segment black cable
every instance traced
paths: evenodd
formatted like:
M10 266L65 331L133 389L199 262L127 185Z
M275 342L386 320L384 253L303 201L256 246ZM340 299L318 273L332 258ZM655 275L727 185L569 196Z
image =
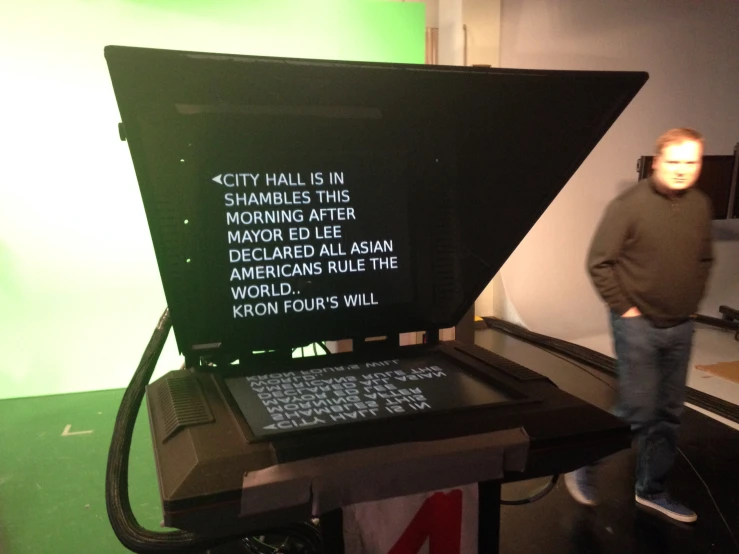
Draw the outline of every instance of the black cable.
M736 538L731 528L726 520L713 495L709 487L702 477L698 471L691 462L685 453L678 447L678 451L683 457L690 466L705 488L709 495L713 503L726 527L732 539L732 540L739 551L739 543Z
M250 554L274 554L278 549L261 541L255 537L244 537L241 541L242 544L247 550Z
M332 354L325 344L325 342L318 342L319 346L324 350L325 354L329 355Z
M295 526L293 534L288 539L301 543L307 550L303 552L318 553L323 553L323 539L319 528L314 524L306 522L297 522Z
M106 475L106 507L112 528L121 543L130 550L142 554L154 554L164 552L174 552L181 554L201 552L219 545L239 540L242 536L212 538L181 530L165 532L146 530L137 521L132 511L128 491L128 466L131 442L136 419L145 393L145 388L150 379L167 338L171 325L169 310L165 309L153 333L130 383L123 396L115 422L108 457ZM306 537L305 528L301 525L289 525L282 528L268 531L275 535ZM313 536L305 538L307 543L314 542Z
M241 541L250 554L289 554L293 553L310 554L323 554L323 541L320 530L316 524L305 522L298 522L291 525L291 532L290 536L278 535L269 535L258 538L254 537L246 537Z
M151 531L140 526L132 511L128 491L128 466L131 442L136 419L145 393L145 387L150 379L167 338L171 325L169 310L165 309L154 331L131 381L123 396L116 419L109 451L106 475L106 507L111 525L120 542L127 548L141 554L164 552L175 552L185 554L192 552L201 551L232 540L233 538L212 539L212 537L204 538L187 531L175 531L167 532Z
M549 493L554 489L559 478L559 474L553 476L541 490L529 497L521 499L511 500L500 500L500 505L505 505L516 506L528 504L538 501Z
M280 546L275 549L275 553L278 554L283 554L284 550L283 549L287 548L290 540L289 537L283 540Z
M180 531L166 533L149 531L140 526L133 515L128 494L128 464L130 452L130 445L136 418L144 395L144 389L150 378L164 345L171 326L168 308L163 314L145 350L138 367L129 386L125 392L116 418L111 445L109 451L106 476L106 506L110 522L116 535L123 545L136 552L153 552L152 547L161 545L163 551L169 544L171 552L178 548L182 550L195 545L201 551L211 544L191 544L195 537L191 534Z

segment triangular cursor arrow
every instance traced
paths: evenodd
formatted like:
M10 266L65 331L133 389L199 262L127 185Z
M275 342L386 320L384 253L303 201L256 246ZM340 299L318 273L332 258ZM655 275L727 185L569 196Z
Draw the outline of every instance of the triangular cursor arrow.
M222 174L220 174L212 178L213 181L218 183L219 184L223 184L222 181Z

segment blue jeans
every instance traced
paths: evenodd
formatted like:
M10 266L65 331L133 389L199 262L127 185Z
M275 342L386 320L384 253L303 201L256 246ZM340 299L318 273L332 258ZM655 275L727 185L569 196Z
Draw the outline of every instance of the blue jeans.
M687 371L691 353L693 329L692 320L669 328L655 328L646 317L623 318L611 312L611 324L617 361L619 388L615 414L630 424L637 440L636 492L639 496L662 493L665 489L665 480L677 457L677 439L686 388Z

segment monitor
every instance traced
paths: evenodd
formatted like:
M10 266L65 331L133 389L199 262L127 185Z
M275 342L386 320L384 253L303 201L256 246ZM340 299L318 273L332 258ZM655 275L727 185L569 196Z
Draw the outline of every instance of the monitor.
M719 220L731 218L731 208L729 204L732 194L735 160L735 155L703 155L701 171L695 186L706 194L710 200L713 210L713 220ZM651 175L654 156L643 156L638 163L639 178L643 179Z

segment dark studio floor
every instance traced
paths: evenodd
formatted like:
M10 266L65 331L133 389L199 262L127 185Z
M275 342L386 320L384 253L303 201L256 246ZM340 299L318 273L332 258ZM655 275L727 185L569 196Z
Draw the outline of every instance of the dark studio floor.
M604 465L599 476L601 504L593 509L581 506L570 497L561 479L550 494L537 502L523 506L503 506L501 518L501 552L510 554L559 553L597 554L648 553L726 553L739 552L736 539L739 529L739 481L736 476L739 453L739 432L696 411L686 408L680 438L680 456L671 476L671 491L699 514L699 521L694 525L679 524L636 507L633 498L634 451L621 451ZM476 343L550 377L559 387L591 403L608 409L614 396L612 378L593 369L576 365L569 361L499 332L490 329L476 332ZM506 484L503 488L503 499L527 497L547 481L543 479L532 482Z

